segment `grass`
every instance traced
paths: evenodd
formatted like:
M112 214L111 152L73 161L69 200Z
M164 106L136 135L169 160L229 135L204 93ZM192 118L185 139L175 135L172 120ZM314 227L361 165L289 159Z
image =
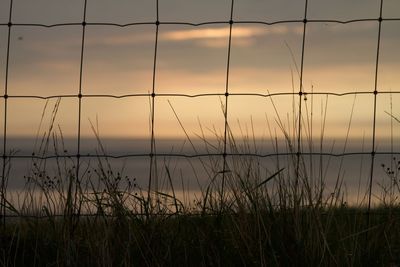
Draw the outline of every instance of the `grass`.
M10 216L1 228L0 245L0 265L5 266L252 266L395 266L400 264L400 208L395 197L398 193L398 162L382 165L391 183L387 186L382 185L383 202L370 210L364 205L347 205L342 179L339 174L333 190L327 193L322 158L317 165L317 175L310 175L311 167L305 156L293 154L282 159L276 156L275 168L264 170L258 157L250 156L228 157L224 163L223 157L209 157L200 159L200 163L206 174L207 182L201 189L201 197L194 202L187 203L177 197L171 162L166 162L160 167L164 175L159 177L166 185L162 188L141 188L134 179L114 169L107 158L100 158L90 165L76 165L75 159L67 157L57 158L56 175L49 175L47 161L33 158L31 171L26 177L26 186L18 207L5 199L5 207ZM57 155L68 154L63 145L62 132L53 127L60 102L56 101L49 126L39 138L36 155L44 155L52 148ZM242 136L244 143L239 143L228 126L227 144L233 153L248 154L257 149L252 134ZM277 123L285 137L285 149L289 152L296 152L296 115L289 128L277 115ZM203 133L199 138L203 141L207 152L220 151L224 143L222 137L216 133L217 147L210 145ZM305 129L306 144L311 151L314 147L310 127ZM98 140L99 154L106 153L97 130L93 127L95 135ZM194 145L171 105L181 126L194 150ZM305 112L306 125L311 125L310 112ZM271 135L269 139L275 141L277 136ZM276 141L274 148L278 152L279 148Z

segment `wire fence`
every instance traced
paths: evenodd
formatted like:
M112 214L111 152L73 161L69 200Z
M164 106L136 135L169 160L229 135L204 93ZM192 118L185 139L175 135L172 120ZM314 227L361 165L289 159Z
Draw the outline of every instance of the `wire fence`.
M157 157L170 157L197 158L215 156L223 159L222 184L225 184L225 174L228 170L227 161L228 157L237 156L251 156L264 158L279 156L291 155L297 158L296 165L296 172L298 176L301 156L309 155L339 157L368 155L370 160L368 211L370 209L375 161L377 155L400 155L400 151L376 151L377 101L380 95L399 94L398 90L388 91L380 90L378 84L378 71L380 64L381 34L384 23L392 21L400 22L400 17L383 17L382 12L384 1L380 0L379 11L379 17L347 20L317 19L309 19L308 15L309 1L305 0L303 18L298 20L261 21L257 20L234 20L235 4L232 0L229 7L230 13L229 21L207 21L198 23L162 21L159 15L159 5L157 0L154 21L125 23L127 24L93 22L87 21L87 0L83 0L83 13L82 22L50 24L26 23L13 23L13 0L11 0L9 10L9 18L8 23L0 24L0 28L8 28L5 66L4 100L2 114L4 121L2 164L1 199L2 215L6 217L6 167L8 161L14 158L39 159L64 158L75 158L76 164L76 177L80 177L82 171L79 167L83 158L124 158L149 157L150 161L148 185L150 190L154 177L153 171ZM269 98L277 96L294 96L298 97L297 117L301 119L304 108L302 99L308 95L330 95L338 97L353 95L367 95L373 98L372 138L368 141L370 145L369 151L361 151L337 153L305 152L302 148L303 137L302 130L304 126L302 120L298 118L296 147L295 151L260 154L256 153L231 153L228 149L228 135L230 107L230 98L235 97L249 96L263 98ZM379 26L376 35L375 65L375 73L373 91L350 91L339 93L330 91L322 92L310 92L305 90L303 86L304 68L304 61L307 55L306 46L308 28L310 24L331 23L341 24L364 23L375 23ZM232 31L238 25L259 25L267 27L279 24L294 24L302 24L301 60L299 70L299 85L296 92L278 92L265 94L248 92L230 92L232 41ZM75 94L35 95L34 93L25 95L14 95L9 93L11 36L14 29L19 27L46 28L63 28L81 26L81 41L79 79L79 86ZM198 94L164 93L159 92L156 83L160 33L162 25L181 25L193 27L220 25L229 25L229 37L227 43L225 89L225 93L206 93ZM87 94L83 87L85 54L87 29L91 26L109 26L120 28L141 26L142 25L154 25L154 46L152 76L152 86L148 93L136 93L116 95L112 94ZM81 149L82 115L83 98L110 98L119 99L136 97L148 97L151 101L150 122L151 132L149 140L150 146L150 153L132 153L121 155L89 155L83 154ZM69 98L78 100L78 121L76 137L77 154L72 155L14 155L9 152L9 136L8 132L10 99L59 99ZM198 153L194 154L176 153L157 153L156 148L155 115L157 111L156 99L166 97L202 98L209 96L217 96L223 99L224 128L223 137L223 148L221 153Z

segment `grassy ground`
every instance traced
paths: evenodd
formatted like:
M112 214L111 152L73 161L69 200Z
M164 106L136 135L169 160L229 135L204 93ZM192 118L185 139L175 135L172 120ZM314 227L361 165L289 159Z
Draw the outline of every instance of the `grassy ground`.
M365 210L345 208L339 208L332 210L301 209L297 211L289 210L272 211L260 210L256 213L243 213L207 215L178 215L172 216L162 215L146 217L130 215L111 217L90 217L72 221L66 218L19 219L6 225L2 230L0 249L2 266L394 266L400 262L400 210L380 209L372 210L368 227Z

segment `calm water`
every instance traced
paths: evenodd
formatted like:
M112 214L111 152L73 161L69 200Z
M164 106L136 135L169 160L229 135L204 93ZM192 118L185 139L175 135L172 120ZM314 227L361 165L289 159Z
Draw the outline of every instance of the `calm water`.
M158 156L151 166L150 156L150 141L142 139L102 139L102 149L95 139L81 139L81 155L90 156L102 155L106 154L116 156L144 154L140 156L135 156L116 159L99 159L95 157L83 157L80 163L80 174L84 177L90 177L91 181L98 182L100 170L110 171L112 177L122 176L120 186L124 188L129 180L139 188L147 189L150 170L152 165L153 188L160 191L169 191L172 183L178 195L184 192L188 198L202 190L209 184L211 178L223 169L223 156L207 156L188 158L177 156ZM12 150L14 155L18 156L43 155L48 156L57 155L72 155L63 159L33 160L29 158L15 158L11 160L8 184L8 192L19 191L22 195L27 179L44 170L43 176L56 177L63 176L64 180L67 172L76 166L77 141L73 139L66 139L56 145L51 141L45 151L39 149L40 144L31 138L9 138L7 142L8 151ZM353 155L344 157L322 156L303 156L303 176L312 181L319 182L321 177L326 186L328 192L334 187L338 178L343 182L343 188L349 200L355 199L360 194L365 194L370 177L371 165L371 155ZM283 167L283 173L293 173L296 164L290 156L251 157L247 156L228 156L227 160L228 168L232 173L244 175L248 172L248 162L252 162L251 172L257 171L257 175L262 180ZM207 144L201 140L193 140L192 144L184 140L163 139L156 142L156 153L163 154L180 154L191 155L213 153L223 153L223 143L216 140L207 140ZM376 155L373 178L373 190L377 198L382 191L382 185L389 184L390 180L383 170L382 165L391 166L393 155ZM274 153L274 148L269 140L259 140L255 142L240 142L236 143L237 152L228 146L228 152L241 153L256 153L264 155ZM327 140L322 150L324 152L342 153L344 149L344 142L340 141ZM371 151L370 145L362 145L361 140L354 140L347 145L345 152L352 152ZM386 140L378 143L377 151L391 151L390 141ZM283 153L289 151L284 141L278 141L278 152ZM319 144L313 147L313 152L320 152ZM400 150L393 147L395 152ZM303 151L309 151L308 147Z

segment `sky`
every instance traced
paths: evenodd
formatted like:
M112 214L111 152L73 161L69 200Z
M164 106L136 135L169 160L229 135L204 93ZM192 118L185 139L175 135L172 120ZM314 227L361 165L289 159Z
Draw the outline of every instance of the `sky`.
M303 88L304 92L374 92L375 67L378 31L378 21L343 24L323 22L307 24L304 53ZM249 23L233 23L228 88L230 93L289 93L299 91L303 22L268 25ZM11 28L8 81L8 94L13 96L30 95L46 96L63 94L78 95L82 33L82 26L37 27L17 25ZM228 54L229 26L226 22L199 26L161 24L159 28L155 83L155 93L197 94L225 92ZM153 65L156 26L152 24L123 27L92 25L86 27L82 75L82 94L146 94L152 91ZM333 138L343 138L351 121L350 139L370 138L372 134L373 116L373 94L339 96L310 95L303 103L304 125L313 127L304 127L304 136L311 135L320 136L326 109L325 136ZM225 97L215 96L191 98L166 96L155 98L155 138L186 138L180 126L176 114L190 136L201 135L202 131L208 138L223 134L224 116L221 106ZM118 99L106 98L82 98L82 137L94 137L90 123L97 123L101 137L146 138L150 133L150 98L145 96ZM234 134L239 137L245 136L246 132L259 138L275 135L283 137L279 124L280 119L287 131L293 131L293 104L297 109L299 99L288 95L269 98L250 96L229 96L228 109L228 122ZM48 25L83 21L83 0L13 0L12 23L35 23ZM87 0L86 23L103 22L121 24L140 22L154 22L156 18L156 1L140 0ZM159 0L159 21L164 22L180 22L199 23L212 21L229 22L231 0ZM257 21L302 20L304 16L304 0L235 0L233 12L233 21ZM382 26L377 91L400 91L400 30L400 21L383 21ZM307 14L308 20L349 20L379 17L380 0L309 0ZM9 136L32 136L36 134L46 100L37 99L9 98L7 109L7 132ZM390 137L391 118L387 113L400 117L399 94L377 96L377 138ZM78 125L78 98L63 98L56 122L65 136L76 137ZM10 0L0 0L0 70L0 84L4 92L8 32L9 8ZM383 18L400 18L400 2L396 0L384 0ZM0 99L0 125L4 124L4 99ZM397 122L392 130L398 136L400 128Z

